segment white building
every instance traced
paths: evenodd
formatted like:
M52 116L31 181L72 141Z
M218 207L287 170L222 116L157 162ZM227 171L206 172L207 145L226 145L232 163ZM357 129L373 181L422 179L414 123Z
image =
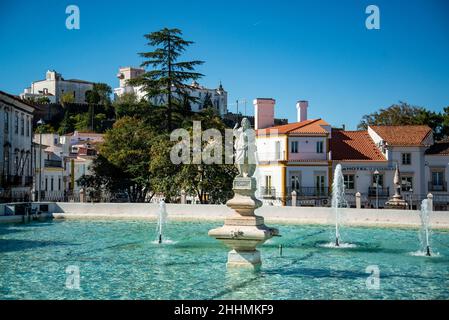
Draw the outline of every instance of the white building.
M258 183L258 196L265 204L277 204L288 205L290 195L295 190L303 205L316 204L316 201L327 203L331 181L331 163L329 157L329 140L331 136L331 126L322 119L307 120L308 101L301 101L297 102L298 122L274 127L274 107L275 101L271 99L255 99L254 103L255 109L255 128L257 132L256 144L259 163L256 172L256 176Z
M31 186L33 181L32 152L32 123L34 107L31 105L15 96L0 91L0 170L1 174L0 179L0 201L9 201L30 199L31 193Z
M297 102L298 122L280 126L273 126L275 100L271 99L256 99L254 103L255 107L255 129L257 129L257 151L259 162L256 174L258 185L258 197L266 204L291 205L292 191L296 191L297 205L310 206L330 205L330 189L336 164L341 164L344 176L346 197L349 205L355 206L355 193L360 193L363 207L382 208L395 191L393 181L396 165L399 169L401 178L401 193L411 208L419 208L421 200L427 197L428 192L434 194L434 208L449 209L449 197L447 181L449 181L449 142L434 143L432 131L428 126L370 126L366 131L347 131L340 129L331 129L330 125L321 119L307 120L308 103L304 101Z
M213 105L220 115L224 115L228 112L227 107L227 91L224 90L222 85L220 84L218 88L214 89L210 89L200 85L195 80L191 85L187 86L186 90L191 97L197 98L197 101L191 103L191 107L192 111L197 112L201 110L207 97L208 99L209 97ZM125 93L134 93L140 99L145 98L145 92L143 92L141 86L134 87L127 84L127 80L133 79L145 73L144 69L129 67L124 67L119 69L117 76L119 80L119 87L114 89L115 98ZM166 96L154 97L151 102L156 105L160 105L165 103Z
M23 93L20 95L22 99L44 97L48 97L51 103L56 103L60 102L60 99L63 94L69 93L73 94L75 103L86 103L86 92L93 89L93 85L94 83L82 80L72 79L67 80L63 78L61 74L53 70L46 71L46 79L32 82L31 86L25 89Z
M41 168L41 185L42 199L49 201L54 201L69 200L73 198L78 199L81 188L77 181L84 175L91 175L90 167L97 154L95 146L103 141L103 135L96 133L83 133L76 131L73 133L61 136L57 134L34 134L34 140L36 153L35 157L36 179L35 191L38 191L39 175L39 168ZM39 166L39 156L38 152L40 143L42 146L41 164Z

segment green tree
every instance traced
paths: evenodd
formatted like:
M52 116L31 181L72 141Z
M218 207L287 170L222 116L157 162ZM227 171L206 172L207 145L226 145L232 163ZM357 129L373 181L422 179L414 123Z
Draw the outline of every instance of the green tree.
M64 117L60 124L58 131L58 134L63 135L74 131L74 123L73 119L69 114L68 110L65 110L64 115Z
M201 203L224 203L233 196L232 186L234 177L238 174L237 168L232 164L225 164L225 154L222 152L221 164L185 164L181 165L176 176L177 185L191 194L197 195ZM224 138L227 127L214 109L208 108L192 116L192 120L201 121L201 130L214 129L219 131ZM202 145L203 151L209 143L217 143L217 141L210 142L208 141L203 141ZM191 120L187 128L192 135L193 129ZM221 150L225 150L224 139L222 139L220 146Z
M38 104L46 104L50 103L50 99L49 98L45 96L41 96L41 97L36 98L35 102Z
M75 102L75 98L73 94L74 93L69 92L65 92L67 93L62 94L60 98L60 103L62 103L64 105L69 103L73 103Z
M40 133L44 134L49 133L55 133L56 131L52 125L50 124L44 124L36 127L36 133Z
M202 109L214 108L211 98L211 96L209 92L207 92L205 97L204 100L202 107Z
M108 85L104 83L94 83L93 86L92 90L87 91L86 94L86 102L90 104L99 104L107 106L111 104L111 102L112 88Z
M449 106L448 106L444 108L442 113L441 115L442 119L441 126L441 131L440 138L445 140L449 140Z
M144 201L150 193L150 173L149 169L150 161L150 155L152 140L155 138L156 134L145 122L137 118L125 116L116 121L112 129L107 131L104 137L104 142L100 149L101 153L110 163L118 168L128 176L129 183L125 186L132 201ZM111 172L112 175L116 173Z
M448 130L448 126L444 124L444 114L431 111L423 107L413 106L403 102L399 102L399 104L395 104L387 108L382 108L378 111L364 116L358 126L358 129L362 130L366 130L368 126L373 125L428 125L433 130L435 139L437 140L442 138Z
M120 168L111 163L110 161L101 154L99 154L93 161L89 169L94 173L91 175L82 175L77 181L78 184L84 188L90 194L95 191L104 191L110 193L126 192L131 182L130 177Z
M150 114L149 103L143 100L139 100L137 96L134 92L129 93L125 93L118 97L113 103L113 107L115 110L116 117L118 118L126 116L141 118L147 117Z
M146 72L139 77L128 81L129 85L141 85L148 99L162 96L166 97L165 103L166 115L166 123L168 131L173 129L172 116L175 102L188 93L185 83L190 80L196 80L203 76L201 73L195 72L195 67L202 64L204 61L177 61L181 55L193 42L185 40L181 37L182 33L180 29L171 29L165 28L159 31L150 33L145 35L149 46L156 47L155 51L139 53L146 60L140 65L143 67L150 67L153 69ZM196 98L188 96L191 101L196 101Z

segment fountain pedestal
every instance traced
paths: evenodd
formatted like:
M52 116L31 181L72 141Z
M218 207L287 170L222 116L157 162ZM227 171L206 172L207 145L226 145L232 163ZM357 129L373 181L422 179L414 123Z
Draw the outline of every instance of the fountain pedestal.
M404 210L407 208L407 204L405 200L403 198L401 194L401 184L399 168L397 162L396 164L396 168L394 177L393 181L395 188L395 193L392 198L389 199L385 204L385 208L388 209L400 209Z
M209 236L216 238L232 249L228 254L227 268L239 267L243 268L258 269L261 264L260 252L255 248L272 237L278 235L278 229L265 226L263 217L255 215L254 211L262 205L261 201L255 198L254 194L256 189L256 179L253 177L236 177L233 183L234 197L225 204L235 211L231 217L226 218L223 226L209 231Z
M388 200L385 204L385 208L388 209L396 209L403 210L407 209L407 203L400 194L394 194L393 197Z

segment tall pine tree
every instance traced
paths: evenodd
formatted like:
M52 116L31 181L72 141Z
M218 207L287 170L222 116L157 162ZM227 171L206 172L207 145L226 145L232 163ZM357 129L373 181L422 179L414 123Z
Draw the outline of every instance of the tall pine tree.
M204 61L178 61L181 55L193 42L182 39L182 30L165 28L159 31L150 33L145 35L149 46L155 47L155 51L139 53L139 55L146 59L140 67L151 68L139 77L128 81L128 84L135 86L141 86L148 99L164 96L166 112L167 127L170 132L173 129L172 124L172 114L176 105L180 105L182 101L178 101L187 95L192 102L197 98L191 97L188 93L186 82L192 80L196 80L203 76L201 73L195 72L195 66L201 65Z

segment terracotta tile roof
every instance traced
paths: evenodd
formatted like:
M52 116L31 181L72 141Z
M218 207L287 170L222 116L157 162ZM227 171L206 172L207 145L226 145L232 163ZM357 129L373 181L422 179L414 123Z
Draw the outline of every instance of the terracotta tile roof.
M396 126L370 126L388 145L393 146L424 146L424 141L432 131L431 128L426 125L400 125Z
M275 133L276 129L278 134L325 134L328 132L321 126L330 126L327 122L321 119L310 119L312 120L307 120L300 122L291 123L257 130L257 134L263 133L268 134Z
M369 135L367 131L345 131L338 129L333 129L330 147L332 154L332 160L347 160L352 161L356 160L363 161L386 161L386 159Z
M441 141L443 142L438 142L433 145L428 149L426 150L425 154L428 155L449 155L449 141Z

